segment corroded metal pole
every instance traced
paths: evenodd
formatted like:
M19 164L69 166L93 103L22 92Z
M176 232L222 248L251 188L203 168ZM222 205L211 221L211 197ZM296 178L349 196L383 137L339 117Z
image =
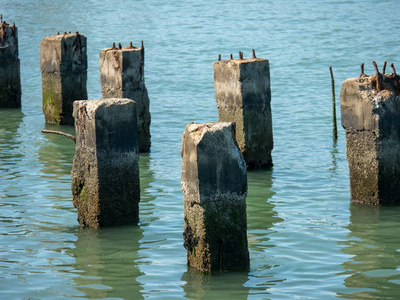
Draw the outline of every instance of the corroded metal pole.
M335 86L332 68L330 65L329 67L331 78L332 97L332 113L333 129L333 133L334 141L337 141L338 136L337 129L337 125L336 110L335 91Z

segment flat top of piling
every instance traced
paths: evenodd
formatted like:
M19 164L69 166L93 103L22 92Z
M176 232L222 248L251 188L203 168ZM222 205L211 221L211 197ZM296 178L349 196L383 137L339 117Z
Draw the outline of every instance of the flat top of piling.
M233 122L211 122L207 123L191 123L186 126L186 131L191 135L197 145L199 143L206 132L212 132L212 133L223 130L224 129L232 126Z
M144 48L139 47L141 48L127 46L125 47L123 47L119 49L120 48L112 48L114 47L106 48L102 49L101 52L116 51L126 52L127 51L140 51Z
M206 123L191 123L187 125L188 132L191 133L197 131L209 131L214 132L220 130L225 127L228 126L232 125L232 123L230 122L210 122Z
M386 73L388 74L380 74L381 77L379 86L377 83L377 79L376 75L370 76L365 75L364 77L349 78L345 80L342 86L344 87L348 85L352 85L357 86L357 89L361 92L365 93L382 94L380 95L389 94L387 95L394 93L397 97L400 93L400 79L398 75L392 74Z
M73 102L76 103L80 105L98 106L104 104L107 106L109 106L115 104L125 104L131 102L135 102L134 100L126 98L105 98L107 99L103 99L83 100L78 100Z
M233 59L216 61L215 63L222 63L226 64L230 63L235 64L249 63L256 62L261 62L268 61L267 59L259 58L249 58L245 59Z
M57 34L50 36L44 37L44 39L53 40L60 40L62 39L74 37L78 35L81 37L84 37L84 35L79 33L57 33Z

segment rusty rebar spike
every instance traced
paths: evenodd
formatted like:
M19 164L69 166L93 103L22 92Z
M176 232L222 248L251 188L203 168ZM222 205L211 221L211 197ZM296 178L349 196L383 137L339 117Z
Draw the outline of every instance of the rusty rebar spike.
M378 67L375 61L372 61L372 63L375 69L376 73L376 74L380 74L378 68Z
M75 34L78 35L79 35L79 32L77 30Z
M120 42L118 45L118 49L122 49L122 46Z
M387 62L386 60L383 64L382 74L385 74Z
M57 35L59 35L60 34L58 30Z
M254 48L253 50L252 48L252 58L255 59L257 58L255 52Z
M113 42L112 47L112 49L116 49L115 44L115 42Z
M239 51L239 59L243 59L243 52Z
M360 77L365 77L366 75L364 72L364 63L362 63L361 66L361 70Z
M393 71L392 75L395 76L397 75L396 72L395 68L393 63L391 63L391 66Z
M381 75L379 72L378 67L375 61L372 62L376 71L376 90L379 91L380 91L381 85L382 76Z
M230 54L230 60L233 60L233 56L234 55Z
M68 33L64 32L63 35L66 35Z
M133 48L132 40L131 42L130 40L129 47Z
M221 61L221 54L218 54L218 61Z
M71 34L71 31L69 31L68 34Z
M144 49L144 44L142 39L141 44L141 48Z

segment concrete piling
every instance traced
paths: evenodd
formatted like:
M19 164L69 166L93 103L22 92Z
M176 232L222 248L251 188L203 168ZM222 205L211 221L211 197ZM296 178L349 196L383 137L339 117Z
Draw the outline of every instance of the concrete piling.
M249 257L247 235L246 202L247 188L247 175L246 164L234 139L235 126L234 122L216 122L218 123L188 124L183 134L181 151L182 161L182 169L181 182L184 198L184 212L185 216L184 233L184 246L187 250L187 265L205 272L220 270L247 270L249 266Z
M136 105L134 101L127 99L103 99L97 100L74 101L73 114L75 119L76 139L76 152L71 173L73 200L73 204L77 209L79 225L95 228L126 224L137 224L139 219L140 184L139 173L139 163L136 111Z
M230 59L218 61L214 63L214 81L215 95L218 109L219 121L224 122L235 121L237 128L237 142L247 164L247 169L252 169L267 168L273 166L272 161L271 152L273 148L272 120L271 111L271 96L270 83L269 60L256 58L254 50L252 59L243 59L243 53L239 51L239 59L234 60L231 53Z
M349 164L351 201L373 204L380 204L384 205L400 203L400 83L400 79L392 65L393 73L389 74L380 73L375 62L373 62L376 74L372 76L364 75L364 64L361 65L361 73L360 78L353 78L345 80L342 86L340 99L342 124L346 132L347 158Z
M21 107L21 94L20 71L20 61L18 57L18 29L13 22L12 26L4 21L3 20L0 14L0 108L16 108Z
M74 120L72 116L73 110L73 102L76 100L82 100L87 99L87 90L86 86L87 80L87 46L86 37L78 33L73 34L64 32L64 34L58 34L42 39L40 46L40 61L42 76L42 89L43 111L46 123L53 123L61 125L74 125Z
M100 69L100 77L102 97L107 98L115 97L118 98L126 98L134 100L136 103L138 126L139 148L139 152L149 152L151 143L150 138L150 121L149 99L147 89L145 85L144 74L144 50L143 41L139 48L133 46L132 41L128 47L122 47L120 43L116 49L114 42L113 47L101 50L99 59Z

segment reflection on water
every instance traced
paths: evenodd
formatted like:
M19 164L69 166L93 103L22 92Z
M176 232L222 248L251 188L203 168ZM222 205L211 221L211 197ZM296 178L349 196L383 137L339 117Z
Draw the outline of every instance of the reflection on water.
M399 296L400 273L400 237L398 233L398 220L400 213L400 207L384 207L363 205L352 203L350 207L351 216L350 223L347 227L350 231L349 236L349 240L343 243L346 246L342 251L347 254L352 255L352 259L343 264L343 268L347 271L341 273L348 276L344 282L345 286L350 288L349 292L343 293L338 293L338 295L344 298L364 299L367 298L390 298L395 299Z
M359 76L359 63L366 62L366 73L373 74L372 58L397 64L399 43L394 34L399 31L398 0L374 1L374 18L369 5L360 6L359 1L306 1L253 1L244 5L239 1L131 1L128 6L125 1L50 1L15 0L0 2L4 19L17 23L19 31L22 95L22 110L0 110L0 299L62 299L74 297L129 297L111 275L122 281L125 273L128 289L134 297L179 299L213 294L218 285L221 299L231 289L237 291L237 297L283 299L304 298L331 299L337 296L355 298L377 298L399 294L397 243L396 229L400 226L397 208L381 209L363 219L352 204L350 220L350 193L345 148L344 130L340 127L337 145L332 148L331 84L328 66L334 67L337 92L345 78ZM141 195L139 227L100 231L94 236L78 229L70 188L70 171L75 145L65 137L40 133L42 128L57 129L43 123L39 43L43 37L65 30L80 31L88 37L88 99L101 98L99 79L98 52L116 41L125 45L143 40L146 48L146 83L150 96L152 147L150 154L140 156ZM179 153L182 134L186 123L216 120L218 115L215 103L212 65L220 52L224 59L241 50L247 58L254 47L258 56L270 60L274 138L274 171L248 173L249 190L247 201L250 271L246 274L221 273L209 278L200 278L186 267L186 251L183 246L183 198L180 186L181 160ZM127 259L126 268L116 253L120 250L112 244L122 244L123 256ZM386 32L368 39L376 31Z
M335 138L332 150L329 152L331 152L332 162L332 167L328 169L332 174L333 177L336 173L338 168L338 161L337 157L339 152L337 148L337 141Z
M17 165L17 161L20 160L23 155L19 150L19 136L17 133L20 127L20 125L24 116L20 109L0 109L0 183L0 198L5 198L6 188L9 183L7 180L13 179L19 175L15 167Z
M260 261L260 259L264 258L264 252L269 250L267 248L276 246L268 242L269 238L268 236L272 231L274 224L284 221L280 218L274 208L276 206L268 201L276 193L271 190L273 182L272 170L266 171L256 171L248 172L248 193L246 201L247 201L247 225L248 234L249 248L251 260L251 270L259 268L259 264L265 266L265 262Z
M184 286L185 296L188 299L247 299L250 288L244 286L248 279L248 272L215 272L210 275L200 273L197 269L189 268L182 277L182 281L187 282ZM224 288L220 289L222 285Z
M74 288L81 292L81 295L90 298L103 298L142 299L140 284L137 282L137 278L142 275L136 263L139 258L138 251L140 247L139 241L142 237L143 230L136 226L129 226L125 227L111 228L98 230L84 229L79 229L76 235L78 239L74 242L75 248L66 251L75 258L75 262L72 266L76 275L73 279L75 283Z

